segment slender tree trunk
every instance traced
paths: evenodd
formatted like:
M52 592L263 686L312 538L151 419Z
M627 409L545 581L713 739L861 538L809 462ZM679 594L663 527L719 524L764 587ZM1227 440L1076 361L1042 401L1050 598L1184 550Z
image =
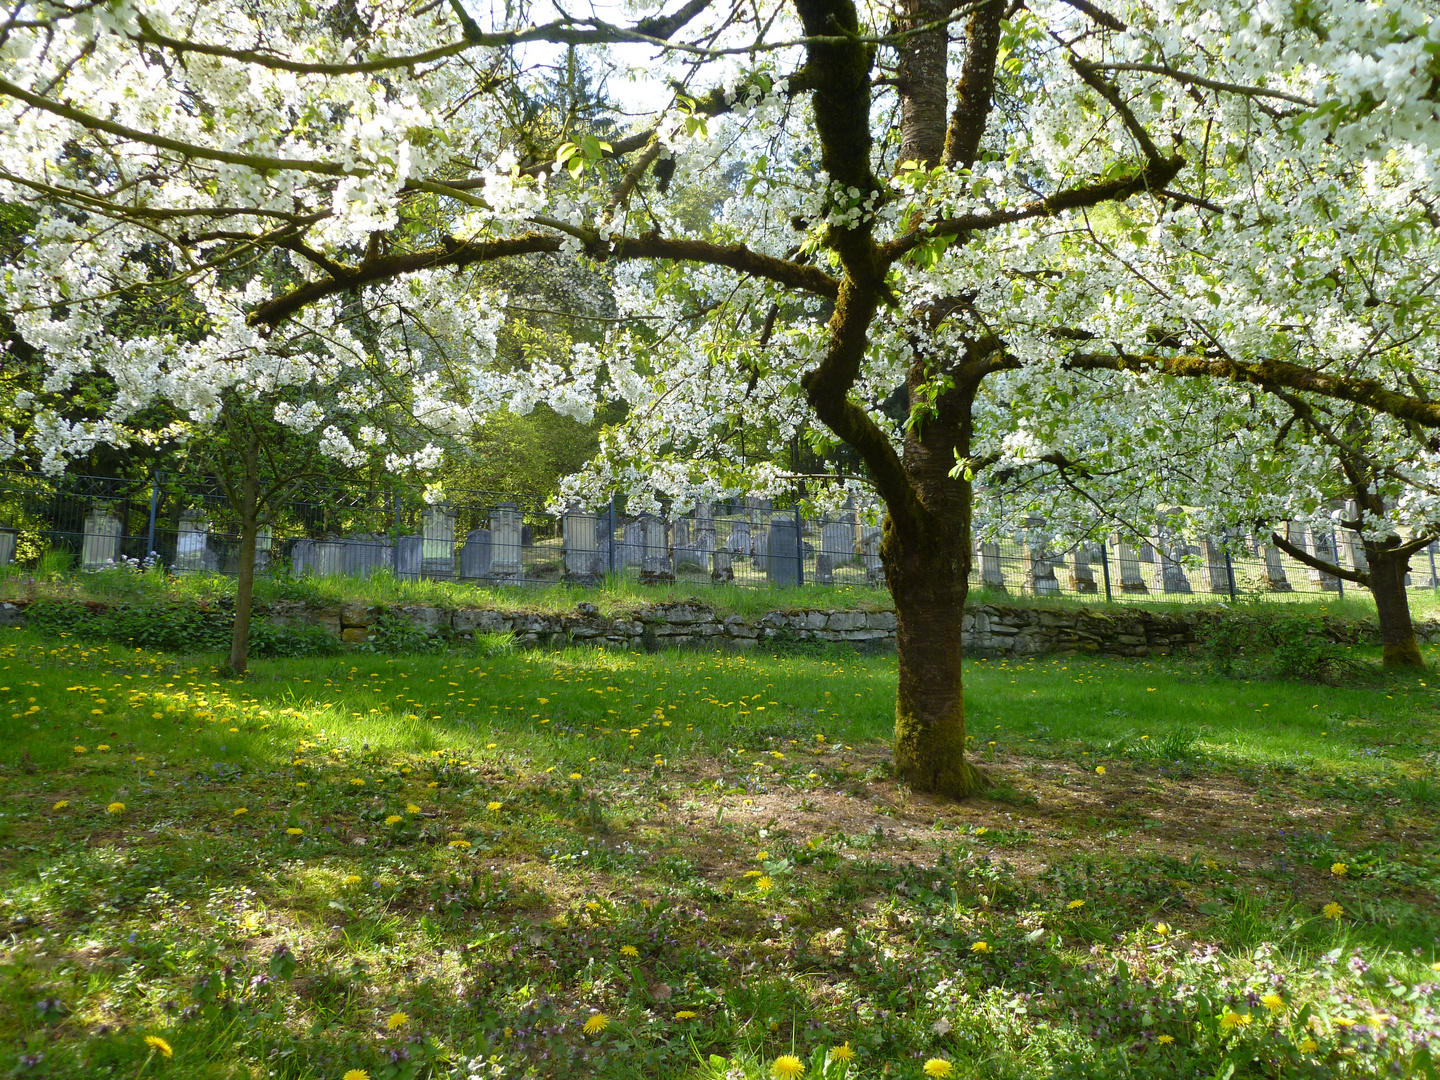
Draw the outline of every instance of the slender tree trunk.
M233 633L229 661L230 670L237 674L245 673L248 666L248 636L251 620L258 532L258 490L259 438L252 434L244 454L244 473L241 492L241 545Z
M1395 552L1398 537L1382 544L1365 541L1366 556L1369 562L1369 586L1376 604L1377 618L1382 644L1382 662L1385 667L1424 671L1426 666L1415 635L1405 587L1405 577L1408 571L1409 555Z

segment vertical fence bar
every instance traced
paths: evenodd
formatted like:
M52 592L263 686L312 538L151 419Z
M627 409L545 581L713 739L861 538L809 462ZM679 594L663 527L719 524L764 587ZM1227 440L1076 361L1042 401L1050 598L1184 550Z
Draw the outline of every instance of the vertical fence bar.
M1227 544L1224 554L1225 558L1227 577L1227 581L1230 599L1233 604L1236 600L1236 587L1233 563L1230 551Z
M1106 543L1102 540L1100 543L1100 550L1105 593L1107 603L1113 603L1111 583L1111 578L1108 561L1108 549Z
M799 501L797 500L793 511L796 530L797 586L804 586L804 571L803 567L804 557L804 547L802 521Z
M1332 524L1331 536L1332 540L1332 545L1331 549L1333 554L1337 570L1342 569L1337 535ZM1342 575L1338 574L1336 576L1339 598L1343 600L1344 596L1344 579ZM1434 576L1434 572L1432 567L1432 580Z
M608 505L608 523L610 538L608 553L608 573L613 576L615 572L615 558L617 541L616 532L616 514L615 497L613 493Z
M1436 572L1435 551L1434 553L1435 544L1432 542L1427 549L1431 571L1432 583L1432 591L1440 592L1440 579L1437 579Z
M152 491L148 516L147 543L145 559L149 558L150 554L156 551L156 532L159 492L160 471L156 469L152 478Z

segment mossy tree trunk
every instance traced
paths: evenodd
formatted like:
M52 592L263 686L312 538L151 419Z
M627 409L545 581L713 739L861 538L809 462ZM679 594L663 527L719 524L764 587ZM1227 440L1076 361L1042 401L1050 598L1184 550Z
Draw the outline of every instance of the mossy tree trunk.
M1382 544L1368 541L1364 544L1369 565L1368 586L1375 601L1382 648L1382 664L1388 668L1423 671L1427 669L1414 631L1405 584L1411 552L1410 545L1401 546L1394 536Z

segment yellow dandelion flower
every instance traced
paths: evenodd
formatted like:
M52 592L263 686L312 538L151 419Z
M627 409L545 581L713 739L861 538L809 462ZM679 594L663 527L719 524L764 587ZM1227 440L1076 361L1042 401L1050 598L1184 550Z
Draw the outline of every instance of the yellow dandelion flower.
M1073 899L1067 905L1067 909L1074 911L1079 910L1085 906L1085 900L1081 899Z
M82 745L76 745L72 747L73 753L78 754L83 754L87 752L87 748Z
M1097 766L1095 771L1097 775L1106 775L1106 769L1102 764L1101 766Z
M1158 1045L1172 1045L1175 1041L1173 1036L1166 1034L1158 1036L1157 1041Z
M371 1080L370 1075L367 1071L360 1069L352 1069L344 1073L342 1080Z
M602 1013L596 1013L588 1018L585 1022L582 1030L585 1035L597 1035L601 1033L608 1027L610 1022L608 1016Z
M1161 936L1167 936L1171 931L1171 929L1166 922L1157 922L1154 926L1154 931Z
M493 812L497 812L503 809L503 804L498 801L492 801L487 804L487 810Z
M1272 1014L1281 1012L1285 1009L1286 1005L1282 996L1277 993L1271 992L1261 997L1260 1001Z
M927 1077L933 1078L933 1080L942 1080L951 1076L954 1071L953 1064L945 1059L933 1058L926 1061L923 1067L923 1071Z
M984 940L973 943L970 948L970 952L978 954L987 954L992 951L991 946Z
M772 1076L779 1080L795 1080L804 1075L805 1066L799 1058L793 1055L782 1055L773 1062L771 1068Z
M1346 863L1342 862L1334 862L1330 868L1332 875L1339 877L1345 877L1348 873L1348 867Z
M303 835L303 829L295 827L286 828L286 834L290 836L299 836Z
M688 1010L681 1010L674 1014L675 1020L686 1021L696 1019L698 1015L696 1012Z
M236 809L232 812L232 816L240 816L248 813L248 809L245 807L241 807Z
M578 780L582 779L582 775L578 772L574 772L569 775L569 779L574 780Z
M363 778L353 778L349 781L352 786L361 787L365 786L366 782Z
M406 1025L409 1021L408 1015L402 1011L396 1011L389 1016L386 1020L386 1026L388 1030L394 1031Z
M763 850L756 853L755 858L758 861L763 861L769 857L769 851Z
M394 825L403 821L404 819L402 815L397 815L393 814L386 817L385 822L386 825Z
M1307 1037L1300 1042L1299 1047L1300 1051L1307 1054L1315 1052L1318 1048L1318 1043L1312 1038Z
M352 886L360 884L362 880L361 876L356 874L351 874L344 877L343 884L346 886Z
M1336 902L1332 902L1326 904L1322 909L1322 913L1326 919L1337 920L1343 915L1344 911L1343 906Z
M461 839L450 840L448 846L455 849L467 849L472 846L469 841Z
M640 955L638 950L632 945L621 946L620 953L623 956L634 959L638 959Z
M774 879L768 875L763 875L758 878L754 882L757 892L764 894L770 892L774 887Z
M99 744L96 748L98 752L107 752L110 750L110 746L107 744Z
M113 802L106 807L107 813L114 814L120 814L125 812L126 808L125 804L118 802Z
M1222 1030L1229 1031L1250 1025L1253 1018L1247 1014L1242 1014L1232 1011L1227 1011L1221 1018L1220 1023Z
M406 812L413 815L421 812L421 808L413 803L411 803L406 805Z
M169 1043L164 1039L157 1036L149 1035L144 1038L145 1045L155 1052L160 1053L162 1057L169 1059L173 1057L173 1050Z
M829 1059L843 1064L847 1064L855 1058L855 1053L849 1045L848 1040L840 1045L831 1047L828 1053Z
M69 805L68 800L63 800L63 799L56 802L52 805L52 810L60 810L65 808Z

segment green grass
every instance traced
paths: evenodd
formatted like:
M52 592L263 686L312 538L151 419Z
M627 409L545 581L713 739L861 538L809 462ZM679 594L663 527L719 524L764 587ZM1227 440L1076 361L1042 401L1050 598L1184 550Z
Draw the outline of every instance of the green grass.
M1425 1074L1420 1044L1440 1035L1431 1000L1440 924L1440 780L1434 767L1440 705L1423 679L1394 679L1368 689L1220 679L1194 661L1122 662L1059 657L968 665L967 704L976 755L998 784L991 797L957 805L919 797L892 778L884 744L893 716L894 660L833 650L764 654L516 652L493 641L438 655L261 661L244 682L215 675L216 657L179 657L0 629L0 1031L7 1033L0 1068L23 1076L334 1077L362 1068L372 1077L761 1077L781 1054L803 1058L810 1076L846 1073L828 1048L849 1044L848 1076L920 1078L926 1059L948 1060L958 1077L1315 1077ZM144 1036L164 1038L175 1056L149 1052ZM602 1013L608 1026L587 1036L584 1021Z

